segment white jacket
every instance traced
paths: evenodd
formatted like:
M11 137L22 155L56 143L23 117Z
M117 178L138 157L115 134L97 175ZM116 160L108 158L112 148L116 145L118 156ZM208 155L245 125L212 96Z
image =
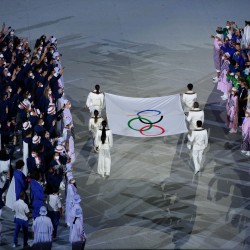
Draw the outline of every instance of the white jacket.
M102 149L110 149L113 145L113 138L111 130L106 130L106 139L104 144L103 145L101 139L102 131L103 130L99 129L96 134L95 141L95 146L100 148L99 149L99 150Z
M193 130L197 128L197 125L196 124L198 120L201 120L203 124L204 120L204 111L203 111L198 108L194 108L190 110L188 115L186 119L189 123L189 126L190 130Z
M187 91L185 94L184 92L182 96L182 100L184 107L184 111L187 112L191 109L193 108L193 104L197 99L197 93L196 93L192 91Z
M105 105L105 102L104 95L101 91L99 94L97 94L94 92L90 92L87 98L86 105L89 108L90 112L94 112L95 109L99 111L99 113L104 109Z
M208 137L207 130L203 128L198 128L194 130L193 130L191 135L188 134L188 138L189 142L193 145L192 149L195 150L203 150L207 147L208 141Z

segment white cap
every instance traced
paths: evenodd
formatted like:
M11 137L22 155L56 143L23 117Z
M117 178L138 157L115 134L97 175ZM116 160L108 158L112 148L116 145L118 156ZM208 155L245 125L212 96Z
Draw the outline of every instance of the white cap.
M51 39L50 37L50 43L53 43L57 40L56 37L52 37Z
M59 56L60 56L59 51L58 53L57 51L53 53L53 58L55 58Z

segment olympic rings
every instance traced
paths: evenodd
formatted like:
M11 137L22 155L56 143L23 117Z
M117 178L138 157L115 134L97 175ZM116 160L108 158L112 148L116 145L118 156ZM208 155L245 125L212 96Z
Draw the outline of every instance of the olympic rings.
M131 126L131 122L135 120L140 119L140 118L141 117L134 117L136 118L132 118L132 119L128 121L128 124L129 128L134 129L132 130L140 131L140 129L136 129ZM152 128L153 125L150 124L148 129L144 130L145 131L146 131ZM149 122L151 121L145 118L141 118L141 119L143 119Z
M162 115L159 120L155 122L153 122L148 119L144 117L142 117L144 112L154 112L157 114L153 115L152 115L148 117L156 116L161 114L161 111L157 110L153 110L147 109L149 110L143 110L136 113L137 117L133 118L128 121L128 127L133 130L140 132L140 134L144 135L145 136L157 136L162 135L165 131L166 130L162 127L154 124L161 122L160 121L164 118L163 117ZM139 129L133 128L131 125L132 122L136 120L138 120L142 123L147 124L147 125L142 127ZM145 134L144 132L149 130L153 127L158 128L162 131L160 133L152 135L153 134Z
M166 130L162 127L157 125L153 125L151 126L156 127L160 129L161 129L161 133L157 134L156 134L153 136L157 136L163 134L165 131ZM150 126L151 125L147 125L145 126L140 129L140 133L145 136L152 136L152 135L148 135L143 133L145 131L149 129L144 130L145 128Z

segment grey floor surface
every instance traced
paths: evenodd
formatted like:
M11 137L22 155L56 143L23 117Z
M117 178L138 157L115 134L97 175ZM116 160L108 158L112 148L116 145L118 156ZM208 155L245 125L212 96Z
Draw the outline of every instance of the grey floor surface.
M74 168L85 217L85 227L88 238L86 249L249 249L249 158L240 154L240 133L233 135L229 134L225 124L225 103L221 101L220 95L212 81L214 74L212 55L212 41L209 36L214 33L217 26L223 26L227 20L234 20L242 27L245 19L249 19L250 1L198 0L73 0L35 1L31 0L15 1L1 0L0 19L15 28L19 36L28 38L33 45L36 38L42 34L57 36L63 59L66 95L72 102L72 111L76 128L76 142L77 160ZM193 178L193 166L186 145L186 135L179 135L162 138L148 138L144 139L114 136L114 147L111 153L112 161L111 177L107 180L102 180L96 175L97 155L91 151L91 142L89 138L88 127L89 114L83 111L87 95L95 84L100 84L104 92L127 96L142 97L160 96L184 92L187 82L193 82L198 95L198 99L205 111L205 126L210 133L209 146L205 152L203 168L201 175ZM3 235L8 241L0 249L10 249L12 244L13 226L12 213L6 208L3 213ZM68 230L61 221L59 229L59 237L53 244L53 249L69 249Z

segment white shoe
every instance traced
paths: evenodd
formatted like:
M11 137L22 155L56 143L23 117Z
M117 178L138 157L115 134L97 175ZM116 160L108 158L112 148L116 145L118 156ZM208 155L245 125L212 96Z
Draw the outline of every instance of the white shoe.
M237 133L237 129L232 129L228 132L231 133Z
M216 77L213 77L213 80L218 80L218 79L217 75Z

